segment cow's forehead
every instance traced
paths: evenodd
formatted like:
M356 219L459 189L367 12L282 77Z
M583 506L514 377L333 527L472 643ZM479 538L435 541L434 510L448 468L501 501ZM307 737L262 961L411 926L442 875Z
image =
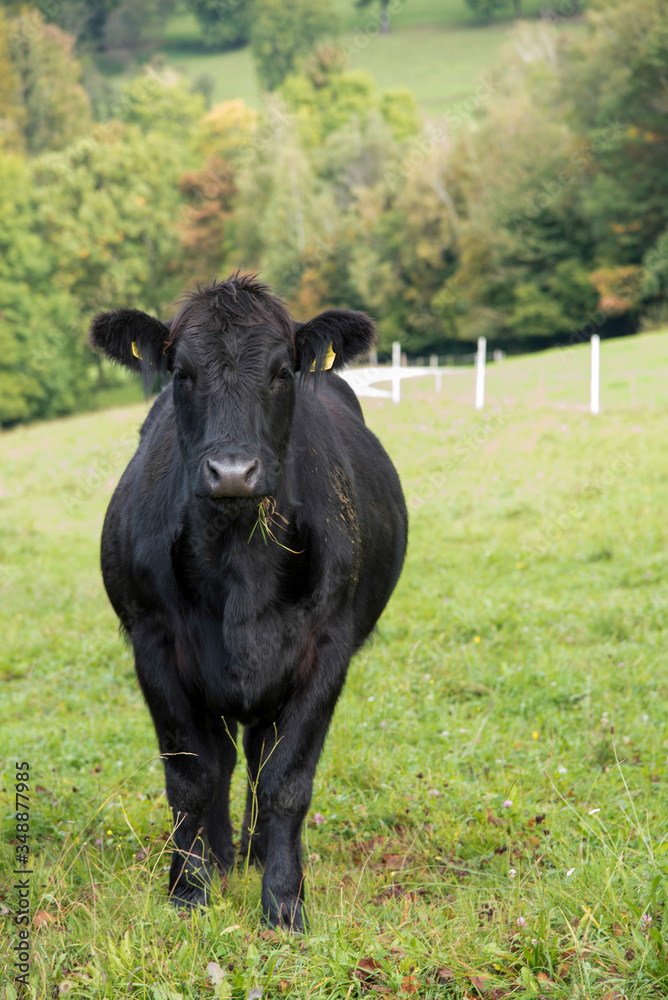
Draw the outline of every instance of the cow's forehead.
M176 356L178 361L183 362L187 360L198 368L222 365L232 365L238 367L241 363L245 369L264 368L268 361L293 356L292 343L283 332L265 323L252 326L236 327L207 326L183 327L176 344Z
M230 363L244 359L246 365L251 365L254 360L260 363L269 356L294 351L294 322L280 300L268 293L264 286L252 285L253 291L236 289L231 293L230 282L200 290L187 297L181 310L174 320L171 331L178 359L186 360L198 366L219 362Z

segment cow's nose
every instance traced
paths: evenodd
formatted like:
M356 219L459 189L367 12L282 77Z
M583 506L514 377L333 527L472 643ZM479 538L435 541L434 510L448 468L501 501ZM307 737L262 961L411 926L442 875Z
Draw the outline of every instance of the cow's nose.
M237 497L252 497L258 495L257 490L261 479L262 469L259 459L232 458L224 460L206 459L203 464L202 472L204 484L209 496L214 498Z

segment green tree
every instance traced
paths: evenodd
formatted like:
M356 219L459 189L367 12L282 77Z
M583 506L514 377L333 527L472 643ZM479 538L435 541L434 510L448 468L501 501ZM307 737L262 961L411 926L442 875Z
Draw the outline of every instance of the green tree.
M474 13L489 22L493 19L511 6L516 17L521 13L521 0L465 0Z
M380 0L380 30L381 34L387 34L390 30L390 21L389 0ZM356 6L361 8L368 7L379 1L377 0L356 0Z
M332 0L324 0L316 5L310 0L254 0L251 44L258 74L262 85L268 90L275 90L287 76L294 71L299 60L307 55L323 37L337 33L339 22Z
M24 149L25 108L22 100L20 80L11 56L11 42L10 23L0 9L0 149L19 151Z
M8 426L19 421L57 416L79 407L88 397L91 385L87 375L88 358L84 345L85 333L76 301L58 281L56 256L53 247L44 241L39 225L37 200L28 164L20 158L0 152L0 426Z
M24 133L27 150L32 154L51 149L61 149L90 127L92 119L89 100L81 81L81 66L73 54L74 38L52 24L47 24L36 11L26 11L12 21L9 27L9 39L12 62L19 85L20 98L24 109Z
M244 45L249 41L254 7L253 0L188 0L188 5L198 18L202 28L202 38L205 48L224 50Z
M364 71L335 68L329 72L314 69L311 63L310 72L289 76L280 89L280 94L298 124L301 139L306 148L314 150L323 146L329 136L346 126L354 120L364 122L371 112L376 112L389 127L396 139L401 140L415 136L420 128L420 121L415 102L410 92L402 89L380 91L373 77Z
M155 313L165 308L182 287L184 276L178 224L184 201L177 184L182 173L198 164L192 150L195 124L203 109L203 97L190 93L183 82L170 76L152 76L137 77L126 85L120 109L127 120L107 122L89 136L60 153L44 155L35 162L34 171L40 208L38 217L44 240L53 249L58 263L58 283L75 298L84 314L124 302Z

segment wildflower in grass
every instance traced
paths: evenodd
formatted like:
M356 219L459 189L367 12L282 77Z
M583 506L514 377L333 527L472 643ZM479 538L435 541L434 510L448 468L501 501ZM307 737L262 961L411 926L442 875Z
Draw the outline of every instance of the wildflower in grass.
M476 643L480 643L481 641L481 637L476 635L474 638L474 642Z
M652 922L652 918L650 914L644 913L640 919L640 925L642 930L647 932Z
M516 923L518 927L523 928L527 926L527 922L525 918L521 916L517 918Z
M557 768L557 773L562 775L567 773L567 769L565 766L561 765Z
M503 808L508 809L512 808L513 804L513 800L509 799L507 799L503 801Z
M508 876L511 880L515 878L517 873L515 869L514 868L510 868L508 872Z
M540 735L538 731L533 731L532 734L532 739L534 740L538 740Z
M316 825L321 825L325 820L324 816L320 813L319 812L314 814L314 821Z
M95 846L102 846L103 842L104 841L100 838L99 838L95 840Z
M600 812L601 811L600 808L596 808L589 811L588 815L592 816Z
M566 871L566 876L567 878L572 876L576 869L574 868L570 868L570 869Z

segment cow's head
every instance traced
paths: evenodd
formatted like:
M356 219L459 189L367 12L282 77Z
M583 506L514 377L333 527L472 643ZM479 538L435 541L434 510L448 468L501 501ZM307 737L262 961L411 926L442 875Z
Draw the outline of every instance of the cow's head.
M146 386L157 376L172 372L174 405L180 446L194 494L224 507L232 503L274 495L291 433L297 380L318 381L334 350L333 369L339 368L369 350L375 339L375 326L366 315L346 310L327 310L306 323L295 323L281 302L254 278L234 275L229 280L188 293L172 323L166 324L138 310L126 309L97 315L91 327L90 341L95 350L143 375Z

